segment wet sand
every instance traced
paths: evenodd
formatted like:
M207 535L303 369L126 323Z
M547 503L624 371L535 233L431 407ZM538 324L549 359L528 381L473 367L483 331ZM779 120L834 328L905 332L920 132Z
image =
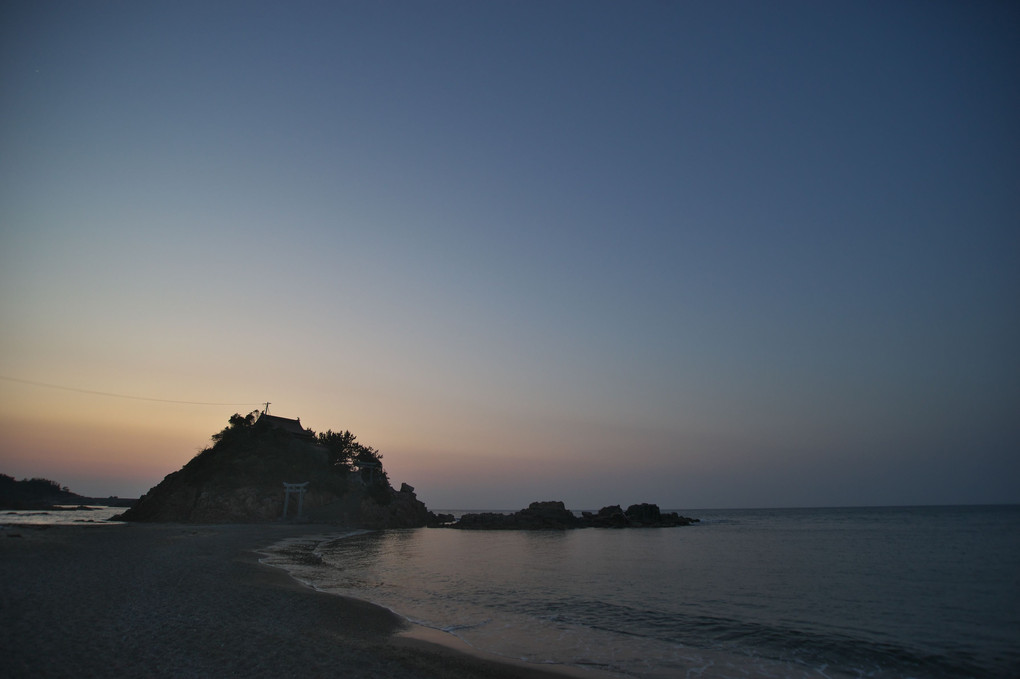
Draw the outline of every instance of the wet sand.
M238 525L131 524L102 526L4 526L0 531L0 651L5 677L326 677L544 679L598 675L572 669L507 662L461 647L448 635L414 627L392 612L365 602L317 592L294 581L281 570L260 564L255 550L287 537L334 531L334 527L284 524Z

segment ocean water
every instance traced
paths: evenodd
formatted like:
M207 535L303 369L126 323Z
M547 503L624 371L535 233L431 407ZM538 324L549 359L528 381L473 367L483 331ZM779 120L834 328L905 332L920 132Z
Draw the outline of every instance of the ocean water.
M279 543L264 551L264 562L286 568L298 579L318 589L376 602L419 624L445 631L481 650L538 663L560 663L645 679L664 677L896 677L1020 677L1020 506L679 511L702 519L699 525L681 528L535 532L422 529L309 536Z
M64 509L42 510L0 510L0 524L37 524L60 525L66 524L117 525L122 522L110 522L111 518L126 511L125 507L90 506L86 505L69 506ZM86 507L81 510L77 507Z

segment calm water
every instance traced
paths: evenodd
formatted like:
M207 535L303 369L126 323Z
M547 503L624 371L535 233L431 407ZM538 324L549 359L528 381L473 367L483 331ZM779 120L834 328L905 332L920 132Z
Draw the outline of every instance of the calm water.
M418 623L450 632L476 647L509 657L593 667L636 677L1020 677L1020 506L706 511L682 510L683 514L701 517L701 525L683 528L549 532L487 532L423 529L309 537L278 544L266 551L266 561L287 568L297 578L317 588L379 603Z
M90 506L86 509L71 508L62 510L0 510L0 524L83 524L106 525L117 525L121 522L110 522L111 517L123 513L127 509L123 507Z

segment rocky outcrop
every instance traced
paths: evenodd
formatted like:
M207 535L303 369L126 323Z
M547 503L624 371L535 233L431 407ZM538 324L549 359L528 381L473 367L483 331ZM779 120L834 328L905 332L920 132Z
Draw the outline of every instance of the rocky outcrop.
M596 513L585 512L579 517L565 507L562 501L533 502L527 508L511 514L489 513L465 513L456 523L440 522L444 527L472 530L559 530L595 527L608 528L671 527L691 525L699 520L681 516L676 512L662 513L657 505L647 503L632 505L625 511L618 505L604 507Z
M580 519L567 509L562 501L550 501L548 502L533 502L527 508L512 514L488 513L466 514L450 527L465 529L513 529L524 530L563 529L580 527Z
M413 488L404 482L398 492L389 488L390 500L384 503L378 503L369 498L362 500L360 525L369 528L404 528L424 526L437 526L439 521L438 517L427 509L426 505L417 498Z
M292 496L287 503L287 518L373 528L397 528L423 526L437 523L437 519L414 494L414 489L405 483L399 492L390 487L384 473L375 474L367 482L362 475L331 461L328 451L308 436L298 437L278 427L235 416L228 428L214 438L215 444L199 454L178 471L171 473L117 518L127 521L158 522L229 523L276 521L283 517L285 502L284 483L308 483L301 502L302 516L297 517L298 497Z
M595 527L614 528L621 528L629 526L629 521L627 516L619 505L614 505L601 508L595 515L588 512L581 513L588 523Z

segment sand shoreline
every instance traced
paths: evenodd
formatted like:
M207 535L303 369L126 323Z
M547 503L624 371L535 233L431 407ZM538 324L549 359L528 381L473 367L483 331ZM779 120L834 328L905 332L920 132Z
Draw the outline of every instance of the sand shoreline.
M131 524L103 526L8 526L0 530L0 622L6 632L0 636L0 657L4 657L7 677L217 676L312 677L323 676L413 678L421 677L553 679L557 677L593 677L601 674L563 666L538 666L485 655L440 632L415 627L391 611L363 601L319 592L297 582L281 569L260 563L256 551L285 538L342 530L332 526L274 524L258 525Z

